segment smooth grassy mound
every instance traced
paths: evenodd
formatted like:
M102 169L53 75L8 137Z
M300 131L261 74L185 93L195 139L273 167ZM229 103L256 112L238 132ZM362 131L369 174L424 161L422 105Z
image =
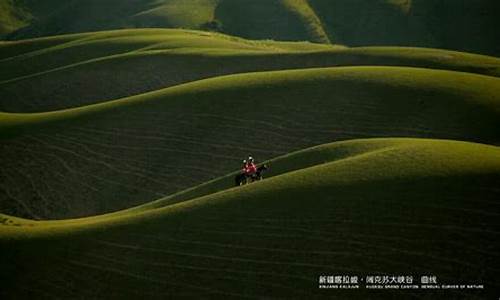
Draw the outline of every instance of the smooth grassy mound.
M499 195L497 185L500 180L500 151L498 147L451 141L408 139L374 139L330 144L291 154L272 162L279 175L244 187L230 189L161 208L149 208L141 212L130 210L115 214L75 220L36 222L2 215L0 233L2 296L9 298L44 297L138 297L163 298L171 296L238 297L332 296L330 292L318 289L318 277L324 274L355 275L413 275L415 280L431 272L442 284L453 284L457 282L482 283L490 294L500 287L499 271L494 262L500 251L498 239ZM487 295L472 290L444 291L447 296L470 298ZM374 291L362 291L334 293L338 297L370 296ZM392 291L392 297L408 296L411 291ZM435 298L442 296L440 291L427 291L426 296ZM422 291L415 291L415 296L421 296Z
M251 154L261 161L311 146L341 140L370 137L420 137L464 140L498 144L500 79L465 73L424 69L377 67L351 67L242 74L199 81L117 101L56 112L35 114L0 114L0 132L2 137L0 161L2 165L1 210L13 215L34 218L62 218L91 215L123 209L169 195L239 169L241 159Z
M139 94L187 82L223 75L248 72L321 67L359 65L379 65L410 66L461 71L500 77L500 60L496 58L471 54L431 49L387 47L346 48L308 43L295 43L251 41L224 35L182 30L149 30L126 30L63 36L10 43L0 43L0 95L0 112L41 112L92 104Z

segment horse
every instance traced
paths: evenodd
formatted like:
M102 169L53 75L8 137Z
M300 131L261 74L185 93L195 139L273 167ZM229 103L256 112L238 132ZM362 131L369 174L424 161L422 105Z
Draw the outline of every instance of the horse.
M254 174L250 175L248 175L244 173L240 173L235 176L235 186L239 186L256 181L259 181L263 179L263 173L268 170L268 166L265 164L257 168L257 170Z

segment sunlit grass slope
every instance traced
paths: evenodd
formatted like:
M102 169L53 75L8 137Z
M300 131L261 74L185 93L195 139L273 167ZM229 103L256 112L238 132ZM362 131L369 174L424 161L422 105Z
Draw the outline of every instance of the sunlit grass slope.
M375 154L381 154L395 150L403 152L408 155L420 153L433 154L433 160L437 161L451 152L456 153L460 153L466 143L448 142L436 140L410 139L401 138L395 139L375 139L353 140L325 144L291 153L265 162L269 169L264 176L268 178L331 162L347 162L361 158L368 157ZM161 199L139 206L127 210L121 211L117 214L125 214L132 213L163 207L177 203L211 194L234 187L233 186L235 173L233 173L185 190ZM473 159L482 159L486 152L478 151ZM399 160L395 159L391 163L394 168L398 168ZM384 177L384 170L381 169L378 175ZM440 165L447 164L443 160ZM443 147L449 147L446 151ZM498 164L498 162L494 162L493 165Z
M13 215L35 218L61 218L92 215L130 207L177 192L239 169L242 158L252 153L258 160L265 160L297 150L333 141L369 137L420 137L453 139L498 144L500 78L456 72L411 68L379 67L346 67L243 74L208 79L116 101L57 112L34 114L0 114L0 132L2 137L0 161L2 166L1 209Z
M21 27L27 25L25 13L22 9L14 5L12 0L0 0L0 36L7 34L16 30Z
M60 298L77 297L92 298L102 296L121 298L147 294L151 298L163 298L171 296L237 297L290 296L298 297L331 296L331 292L317 289L319 275L327 274L358 275L410 274L417 278L431 271L441 283L469 282L473 278L486 286L488 292L500 288L499 272L494 263L500 252L498 236L500 159L499 147L452 141L408 139L374 139L329 144L295 153L272 161L277 176L244 187L230 189L161 208L145 209L141 213L131 210L109 215L76 220L37 222L5 216L1 217L0 236L2 295L5 299L35 297ZM447 296L466 298L478 296L477 290L446 291ZM334 291L337 297L371 296L374 291L358 290L353 293ZM393 298L408 297L410 291L391 291ZM427 291L426 296L440 297L440 291ZM415 296L421 296L422 291L415 291Z
M496 76L500 76L500 59L491 57L431 49L387 47L348 48L307 43L296 43L252 41L219 34L210 34L197 31L148 29L150 30L126 30L61 36L17 42L0 42L0 110L6 112L33 112L48 111L79 106L121 98L196 80L223 75L246 72L336 66L363 65L398 65L453 70Z

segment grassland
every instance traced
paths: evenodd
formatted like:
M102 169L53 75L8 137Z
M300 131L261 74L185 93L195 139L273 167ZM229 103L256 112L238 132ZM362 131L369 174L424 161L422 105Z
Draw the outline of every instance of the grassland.
M0 231L2 282L11 288L2 291L4 296L83 297L133 297L146 294L153 298L172 296L239 297L280 296L311 297L332 295L317 288L317 275L339 272L343 274L421 274L432 270L442 283L475 279L491 287L499 287L498 272L493 263L499 251L498 239L490 239L497 234L498 204L495 185L500 179L499 148L491 146L449 141L398 139L373 139L329 144L287 155L271 162L276 176L245 187L226 190L170 205L144 209L141 213L131 211L77 220L37 222L3 216ZM475 297L479 293L471 291L452 291L453 297ZM372 295L365 291L334 293L339 297ZM394 291L392 297L408 297L412 292ZM440 297L441 291L427 291L426 297Z
M239 168L239 160L250 153L263 160L308 147L337 140L387 136L442 138L498 144L500 78L460 72L400 67L345 67L267 72L233 75L203 80L114 101L66 110L34 114L1 114L0 132L3 137L1 160L5 182L1 190L3 195L2 209L15 215L36 218L62 218L91 215L131 207L191 187ZM241 144L242 137L251 142Z
M22 10L26 12L24 16L10 16L20 24L12 27L9 37L19 39L40 36L51 36L64 33L77 33L110 29L166 27L199 29L202 25L212 20L217 0L136 0L126 1L114 0L100 1L96 0L74 1L48 0L44 1L30 0L1 0L0 4L8 11Z
M25 13L23 10L13 5L12 0L2 0L0 3L0 36L7 34L27 25Z
M269 15L247 21L259 28L272 14L277 21L272 27L277 38L290 33L289 39L313 37L323 43L250 40L218 33L173 29L133 29L62 35L18 41L0 41L0 266L0 299L39 298L163 298L176 297L218 298L279 297L287 298L354 297L407 298L411 297L479 299L498 296L500 270L495 263L500 253L498 216L500 193L500 60L496 57L435 49L386 46L352 48L329 44L347 36L327 28L319 0L276 0ZM111 27L126 27L129 21L193 27L207 19L226 25L237 14L259 14L270 1L240 1L239 12L231 1L156 1L128 1L118 15L124 23L105 23ZM486 291L397 291L381 294L366 290L333 292L317 289L320 275L394 275L436 275L440 283L485 284ZM35 22L24 29L26 34L42 23L49 32L72 17L71 12L84 7L84 1L71 1L59 7L67 19L61 19L58 10L45 19L46 2L24 0ZM232 181L244 157L250 154L271 167L263 181L235 188ZM390 8L392 14L410 16L423 1L373 1L368 11ZM84 21L81 28L61 27L76 32L86 29ZM106 14L93 14L94 22ZM114 0L106 8L112 12ZM351 1L352 8L362 2ZM101 2L89 1L98 8ZM290 27L280 26L290 20Z
M500 26L497 15L500 5L496 0L446 0L442 1L428 0L411 1L407 0L272 0L133 0L124 2L119 0L100 1L96 0L76 1L54 0L0 0L0 4L5 12L2 16L4 23L0 26L8 39L21 39L69 33L135 28L176 28L201 29L212 28L208 24L217 24L211 29L251 39L271 39L343 44L350 46L389 45L440 48L499 56L500 50L496 42L496 28Z
M92 104L140 94L188 82L217 76L248 72L341 66L370 65L404 66L451 70L494 76L500 76L500 60L492 57L440 50L417 48L383 47L349 48L308 43L290 43L266 41L257 42L223 35L191 31L159 30L135 30L103 32L92 34L81 34L31 40L13 43L0 43L0 110L6 112L43 112Z

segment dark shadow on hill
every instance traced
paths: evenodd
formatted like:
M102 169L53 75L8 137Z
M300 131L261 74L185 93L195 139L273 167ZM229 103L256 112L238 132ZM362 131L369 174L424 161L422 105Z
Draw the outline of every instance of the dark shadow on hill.
M410 14L410 24L413 28L419 24L424 27L423 35L432 35L435 43L429 46L448 49L458 49L463 51L481 53L496 56L500 56L500 45L498 37L498 28L500 28L500 2L495 0L479 0L475 1L465 0L442 0L438 1L414 0Z
M290 12L285 6L282 1L254 0L241 0L237 1L231 0L221 0L215 12L215 17L221 21L225 33L253 39L297 40L309 40L310 38L304 25L298 17Z
M310 4L321 19L331 39L338 43L354 46L369 45L389 45L412 46L450 49L499 56L500 52L496 29L500 27L500 19L497 14L500 9L500 2L493 0L480 0L476 1L462 0L413 0L406 10L385 0L374 0L370 1L358 0L311 0Z
M70 33L76 33L105 30L109 29L153 27L168 27L168 22L164 18L156 17L151 17L148 19L132 17L139 13L153 8L157 5L158 1L148 0L131 0L125 1L115 0L99 1L101 0L69 1L54 0L42 1L25 0L15 4L19 7L22 7L25 11L29 12L28 25L8 34L5 38L9 40L13 40Z

